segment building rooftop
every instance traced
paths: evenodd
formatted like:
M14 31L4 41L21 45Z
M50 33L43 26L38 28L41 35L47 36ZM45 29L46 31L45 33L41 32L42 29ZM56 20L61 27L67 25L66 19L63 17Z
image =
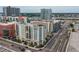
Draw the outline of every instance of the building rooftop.
M31 21L31 24L37 25L41 25L39 24L43 25L50 24L51 21Z
M77 32L72 32L70 36L70 37L67 48L67 52L79 52L79 31Z
M62 20L53 20L54 23L60 22Z
M17 23L15 22L9 22L5 23L0 23L0 25L11 25Z

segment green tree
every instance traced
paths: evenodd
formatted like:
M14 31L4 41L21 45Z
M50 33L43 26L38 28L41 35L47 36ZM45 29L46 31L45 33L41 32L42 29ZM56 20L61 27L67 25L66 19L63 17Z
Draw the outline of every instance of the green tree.
M14 40L19 43L21 43L23 42L19 39Z
M29 43L26 41L24 41L24 44L27 45Z
M43 42L44 46L47 42L45 41Z
M38 43L34 42L34 46L37 46L37 44Z
M50 37L46 37L45 39L47 43L49 39L49 38Z
M74 26L71 22L70 26L73 28Z
M34 47L33 43L32 41L29 45L29 46Z
M75 29L72 29L72 32L75 32Z
M41 44L39 46L40 48L44 46L45 45Z

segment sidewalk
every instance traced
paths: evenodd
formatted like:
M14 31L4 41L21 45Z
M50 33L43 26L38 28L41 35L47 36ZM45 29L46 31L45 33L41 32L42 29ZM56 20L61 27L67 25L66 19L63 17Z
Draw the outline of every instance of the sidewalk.
M73 32L71 33L69 41L67 47L66 51L69 52L79 52L79 31L75 32Z

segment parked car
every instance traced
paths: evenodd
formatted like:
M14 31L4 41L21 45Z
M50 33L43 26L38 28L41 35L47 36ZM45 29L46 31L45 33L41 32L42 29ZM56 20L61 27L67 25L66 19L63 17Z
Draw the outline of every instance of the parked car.
M15 46L13 44L10 46Z

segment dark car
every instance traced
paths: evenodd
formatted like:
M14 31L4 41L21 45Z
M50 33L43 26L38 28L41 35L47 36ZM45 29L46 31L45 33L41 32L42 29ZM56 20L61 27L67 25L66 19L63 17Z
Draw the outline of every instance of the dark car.
M29 48L27 46L24 48Z
M15 46L13 44L10 46Z
M24 52L25 52L25 48L21 48L21 51Z

